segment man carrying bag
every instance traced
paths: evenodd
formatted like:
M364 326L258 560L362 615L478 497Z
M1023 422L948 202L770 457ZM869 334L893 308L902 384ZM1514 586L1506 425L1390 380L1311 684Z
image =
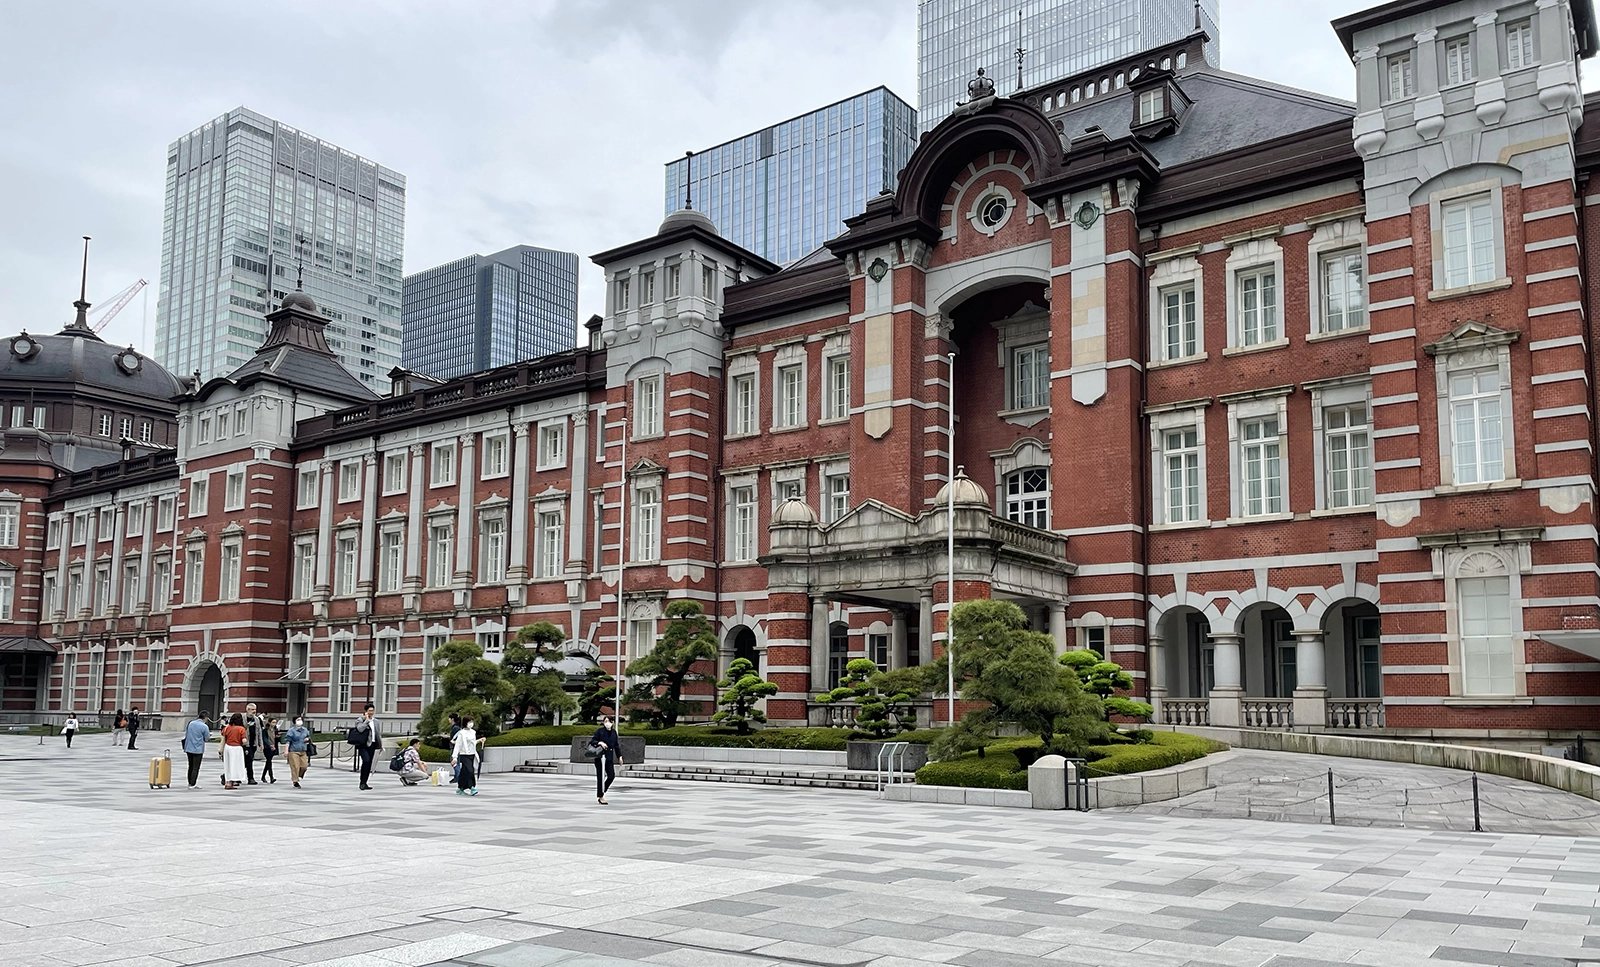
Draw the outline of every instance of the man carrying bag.
M355 746L361 762L359 789L370 790L369 780L375 755L382 747L380 724L375 717L375 706L370 702L365 704L362 716L351 729L348 735L348 742Z

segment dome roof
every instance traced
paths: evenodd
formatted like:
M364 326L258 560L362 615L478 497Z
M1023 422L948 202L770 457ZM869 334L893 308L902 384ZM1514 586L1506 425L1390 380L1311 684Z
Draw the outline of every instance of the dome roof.
M315 313L319 312L318 306L310 295L300 290L296 290L287 294L282 301L280 308L298 308L306 312Z
M773 526L792 525L813 525L817 523L818 519L815 513L803 499L797 496L789 496L777 509L773 514L771 522Z
M179 380L153 360L140 354L131 347L119 348L108 344L90 330L69 326L56 335L35 335L25 332L9 336L0 347L0 387L11 381L32 387L48 385L80 385L155 402L168 406L184 389Z
M978 506L988 509L990 505L989 495L983 488L965 475L963 467L958 467L953 483L954 488L954 504L958 506ZM950 501L950 491L952 483L947 483L938 492L934 501L935 507L945 507Z
M657 234L664 234L673 229L694 226L704 229L714 234L719 234L715 225L709 217L702 212L690 209L681 209L670 213L661 224Z

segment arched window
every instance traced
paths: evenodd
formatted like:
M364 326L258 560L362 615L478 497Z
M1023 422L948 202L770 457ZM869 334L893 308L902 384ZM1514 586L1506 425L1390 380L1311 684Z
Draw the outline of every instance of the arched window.
M1005 483L1005 516L1012 521L1040 529L1049 529L1049 480L1048 469L1044 467L1026 467L1007 476Z

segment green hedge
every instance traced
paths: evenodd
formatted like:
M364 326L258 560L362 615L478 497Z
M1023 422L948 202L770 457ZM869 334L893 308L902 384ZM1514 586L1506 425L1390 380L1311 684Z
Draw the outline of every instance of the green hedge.
M623 726L621 735L641 737L651 746L682 746L828 751L843 751L847 741L868 738L843 728L760 728L747 735L739 735L728 729L703 725L682 725L668 729ZM574 738L591 736L595 727L588 725L569 726L539 726L507 731L488 740L490 746L569 745ZM897 740L930 741L936 732L932 730L896 736Z
M1020 748L1037 748L1041 744L1037 738L1005 740L991 744L984 758L970 752L956 759L929 763L917 771L917 784L1021 790L1027 790L1027 771L1019 763L1014 751ZM1086 771L1090 777L1129 774L1174 766L1228 748L1224 743L1175 732L1156 732L1150 744L1120 743L1093 747Z

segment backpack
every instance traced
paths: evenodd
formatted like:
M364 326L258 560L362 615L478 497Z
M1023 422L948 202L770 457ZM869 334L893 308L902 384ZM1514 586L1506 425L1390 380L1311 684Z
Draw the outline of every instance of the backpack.
M400 750L391 759L389 765L390 770L394 772L401 772L404 768L404 750Z

